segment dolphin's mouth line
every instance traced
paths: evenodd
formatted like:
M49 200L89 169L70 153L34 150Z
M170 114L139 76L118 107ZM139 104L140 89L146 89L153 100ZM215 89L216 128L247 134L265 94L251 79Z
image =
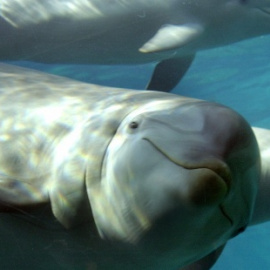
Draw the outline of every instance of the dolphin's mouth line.
M231 226L235 225L234 224L233 220L231 218L227 213L225 210L223 205L219 205L220 210L224 217L229 221Z
M159 147L149 139L147 138L141 138L151 144L154 148L173 163L184 168L185 169L191 170L194 169L204 169L202 168L208 169L214 172L221 177L226 184L228 188L229 189L231 181L231 174L229 168L223 163L216 164L212 166L211 166L204 164L198 164L192 165L181 163L182 162L176 160L171 157Z
M220 171L217 167L213 168L209 166L205 166L201 165L201 166L190 165L190 166L182 164L181 163L174 160L148 138L141 138L151 144L155 149L168 159L173 163L186 169L192 170L193 169L201 169L205 168L211 170L221 177L221 179L223 179L229 190L231 179L231 177L229 169L227 167L221 168L224 169ZM234 223L230 216L227 213L222 204L221 205L220 203L219 208L222 214L229 222L232 227Z

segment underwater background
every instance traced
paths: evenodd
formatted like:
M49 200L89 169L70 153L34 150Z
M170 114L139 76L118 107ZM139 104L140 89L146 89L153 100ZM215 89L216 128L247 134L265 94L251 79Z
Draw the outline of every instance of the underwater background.
M269 50L270 38L266 36L242 42L232 45L216 49L209 50L198 53L194 62L184 78L173 92L180 95L203 99L221 103L230 107L237 111L245 117L251 125L270 129L270 54ZM80 65L48 65L25 62L12 62L16 64L37 69L47 72L68 77L87 82L117 87L143 89L147 83L153 70L154 64L131 66L102 66ZM270 223L265 223L253 227L249 227L244 233L229 241L219 260L213 268L213 270L237 270L241 269L250 270L258 269L262 270L266 269L270 269Z

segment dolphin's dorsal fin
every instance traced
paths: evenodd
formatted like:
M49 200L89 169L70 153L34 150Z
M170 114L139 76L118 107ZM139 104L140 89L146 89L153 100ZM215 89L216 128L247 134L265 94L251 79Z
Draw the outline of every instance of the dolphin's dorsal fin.
M170 24L162 26L153 37L142 46L139 50L140 52L147 53L155 52L173 49L178 48L185 45L200 36L203 31L203 27L199 24L193 24L178 25L174 25Z

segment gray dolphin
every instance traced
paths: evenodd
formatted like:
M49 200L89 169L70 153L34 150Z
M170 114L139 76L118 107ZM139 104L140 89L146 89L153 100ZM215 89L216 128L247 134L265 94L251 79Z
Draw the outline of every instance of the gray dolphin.
M261 174L259 147L251 128L242 117L230 109L221 105L161 92L117 89L88 84L13 66L1 64L0 69L0 131L0 209L2 213L20 211L26 216L42 218L41 206L50 205L51 212L50 219L68 228L71 235L79 224L87 224L84 234L86 245L100 253L109 254L110 259L117 269L176 269L192 264L188 269L195 269L194 261L206 270L214 263L226 242L250 224ZM99 269L112 269L106 265L106 256L101 260L91 256ZM30 235L36 233L36 229L30 229ZM5 228L3 221L0 217L1 228ZM35 214L31 212L35 206L38 210ZM57 239L59 234L55 233L52 239ZM7 228L16 226L13 221ZM20 231L28 231L22 225ZM125 262L125 266L116 265Z
M176 86L191 64L197 51L224 45L265 34L270 33L270 0L264 0L173 0L112 0L67 0L57 1L27 0L0 0L0 27L1 31L0 50L0 60L27 60L52 63L133 64L151 62L159 62L146 89L169 91Z

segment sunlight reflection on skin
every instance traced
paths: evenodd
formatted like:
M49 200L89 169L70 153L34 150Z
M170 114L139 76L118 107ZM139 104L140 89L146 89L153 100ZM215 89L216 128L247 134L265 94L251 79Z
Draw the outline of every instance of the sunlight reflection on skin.
M143 237L144 243L141 247L152 256L164 250L169 254L181 254L175 264L180 265L186 264L198 259L222 245L241 227L246 226L250 218L259 172L257 163L258 157L258 147L250 127L243 118L231 110L220 105L170 94L150 91L136 91L97 86L7 65L0 65L0 82L1 86L0 103L0 129L3 137L0 143L0 191L1 205L20 207L46 202L51 204L53 214L60 223L69 228L89 215L93 216L96 227L101 237L132 244L138 243ZM173 218L166 217L173 212ZM162 226L156 221L163 221Z
M2 16L11 24L15 27L22 27L33 23L37 24L44 21L48 21L53 18L68 16L71 19L77 20L92 19L97 19L108 15L115 16L130 12L130 10L134 11L137 10L143 12L143 7L147 8L156 5L168 6L165 1L161 0L147 0L149 1L141 0L132 1L128 0L109 0L105 1L95 0L81 0L59 1L47 2L49 1L17 0L1 0L1 6ZM145 16L145 13L137 13L141 16ZM15 17L14 14L14 10L18 10ZM21 10L24 12L19 12Z

